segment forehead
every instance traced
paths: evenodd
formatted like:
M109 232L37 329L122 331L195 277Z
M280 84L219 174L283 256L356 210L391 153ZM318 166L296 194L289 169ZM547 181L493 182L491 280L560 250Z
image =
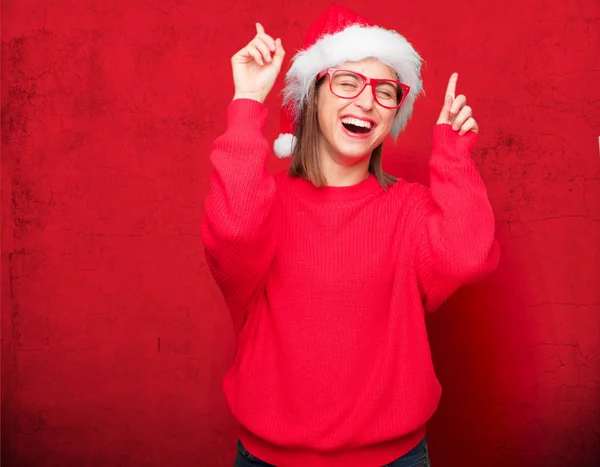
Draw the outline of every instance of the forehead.
M363 74L372 78L398 79L394 70L377 59L373 58L368 58L360 61L352 62L346 62L335 68L353 71Z

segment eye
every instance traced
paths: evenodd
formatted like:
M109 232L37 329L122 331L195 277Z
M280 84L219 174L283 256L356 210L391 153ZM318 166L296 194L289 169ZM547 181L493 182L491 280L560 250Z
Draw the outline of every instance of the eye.
M389 99L393 97L393 95L390 91L386 90L381 90L377 91L379 97Z
M355 89L360 86L361 82L362 82L361 78L351 73L342 72L340 73L336 73L333 78L333 85L341 87L345 89Z
M396 101L398 98L398 90L395 84L386 82L379 83L377 87L377 96L381 99L387 101Z

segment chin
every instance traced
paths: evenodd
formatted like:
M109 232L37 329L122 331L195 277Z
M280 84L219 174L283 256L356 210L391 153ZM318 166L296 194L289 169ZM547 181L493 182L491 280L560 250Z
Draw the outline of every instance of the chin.
M338 154L342 155L346 158L355 159L362 159L370 156L374 147L362 145L339 144L334 148Z
M349 158L354 158L358 159L366 157L369 157L374 149L381 144L379 138L373 137L376 135L371 135L367 138L354 138L350 137L344 133L338 133L336 136L334 149L337 153Z

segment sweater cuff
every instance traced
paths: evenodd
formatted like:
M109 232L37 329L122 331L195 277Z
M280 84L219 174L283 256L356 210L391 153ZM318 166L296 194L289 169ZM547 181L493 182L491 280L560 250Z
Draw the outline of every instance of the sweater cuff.
M469 131L464 135L459 135L458 131L453 130L451 124L437 124L434 126L433 139L433 150L442 149L444 153L450 156L453 156L459 159L466 156L470 157L478 138L478 134L473 131Z
M228 128L242 128L247 129L252 128L262 130L265 124L267 118L268 112L267 108L260 102L250 99L241 98L233 100L228 106Z

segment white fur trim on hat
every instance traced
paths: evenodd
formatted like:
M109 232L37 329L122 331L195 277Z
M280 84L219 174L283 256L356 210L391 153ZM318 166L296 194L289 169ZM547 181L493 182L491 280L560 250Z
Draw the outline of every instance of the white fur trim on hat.
M296 143L296 137L291 134L287 133L285 134L280 134L274 143L274 151L277 157L281 158L285 158L290 157L293 153L294 148Z
M412 113L415 99L422 91L422 81L420 73L422 59L409 42L397 32L376 26L353 25L337 33L324 35L311 47L298 53L293 59L293 63L286 76L286 83L284 91L284 103L290 104L297 124L304 103L318 73L329 67L337 66L350 61L358 61L368 58L376 58L396 71L399 80L411 88L394 120L391 131L392 136L396 137L405 126Z

